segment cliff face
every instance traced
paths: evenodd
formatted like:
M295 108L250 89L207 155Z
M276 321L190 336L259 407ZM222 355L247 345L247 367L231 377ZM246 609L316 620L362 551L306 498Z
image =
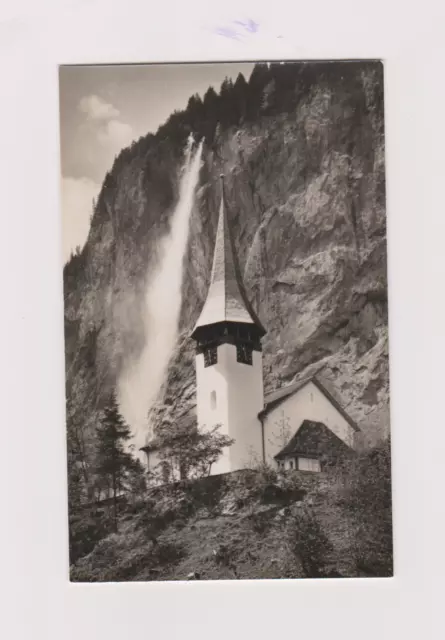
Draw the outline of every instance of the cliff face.
M254 92L258 107L253 113L246 100L241 115L207 133L210 98L204 100L201 132L207 134L199 185L191 221L190 241L184 265L183 300L178 343L171 360L167 381L149 415L152 426L159 420L194 420L195 384L193 342L187 337L203 305L209 281L219 202L219 173L225 173L228 213L247 291L267 331L263 344L265 386L266 392L322 367L321 378L361 427L367 440L372 441L388 432L388 410L389 398L383 109L381 67L377 64L344 63L333 72L302 74L299 65L282 80L279 68L257 68L245 89L247 97ZM102 187L85 249L65 267L65 323L66 331L68 428L81 429L87 443L94 431L94 417L115 387L125 366L140 353L144 341L143 300L147 277L157 265L157 243L169 229L169 220L177 195L177 173L185 134L192 129L200 133L188 111L179 125L161 128L156 136L147 136L120 155ZM238 80L228 97L236 95Z

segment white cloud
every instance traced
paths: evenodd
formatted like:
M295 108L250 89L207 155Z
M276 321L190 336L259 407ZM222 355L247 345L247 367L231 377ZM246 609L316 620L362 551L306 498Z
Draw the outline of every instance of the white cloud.
M120 111L111 104L106 102L96 95L89 95L81 98L78 107L80 111L86 115L85 121L80 125L79 130L84 136L84 154L96 157L99 163L108 165L112 162L115 155L124 147L128 146L135 137L131 126L119 119Z
M128 146L132 141L134 137L133 130L131 126L125 123L112 119L98 129L97 134L98 141L103 145L113 150L118 151L124 147Z
M81 98L78 107L81 112L85 113L90 120L107 120L119 117L120 113L112 104L106 102L97 95L89 95Z
M100 189L100 185L85 177L78 179L70 177L66 177L62 179L62 203L63 257L65 263L69 258L71 253L78 246L83 246L87 238L90 226L90 220L93 208L93 199L97 197Z
M112 165L114 157L119 153L122 148L128 146L134 138L132 127L118 119L120 112L111 104L106 102L96 95L91 95L82 97L77 107L86 117L77 129L76 146L83 158L83 171L97 177L93 180L89 177L76 178L70 177L62 177L63 250L63 256L65 263L77 246L83 246L87 238L90 226L90 221L93 210L93 199L98 196L100 189L99 182Z

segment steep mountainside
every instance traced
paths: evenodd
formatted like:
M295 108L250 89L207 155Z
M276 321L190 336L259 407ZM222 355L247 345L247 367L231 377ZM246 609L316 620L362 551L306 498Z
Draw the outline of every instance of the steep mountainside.
M263 341L266 392L323 366L322 379L357 421L369 442L388 432L388 362L383 101L382 66L378 63L313 64L256 66L248 84L241 76L233 86L226 80L218 96L211 88L203 99L192 97L185 112L176 113L156 134L144 137L120 154L104 182L93 216L89 238L83 250L74 256L64 269L68 429L70 447L87 459L94 432L95 417L117 384L126 366L139 355L145 339L143 298L147 279L156 267L158 242L167 232L178 189L178 169L187 135L193 130L197 139L205 135L203 166L191 221L191 237L185 261L180 337L170 364L168 379L150 416L151 426L158 420L193 420L195 379L192 341L187 337L202 307L208 285L219 203L219 174L224 172L230 221L248 293L268 332Z

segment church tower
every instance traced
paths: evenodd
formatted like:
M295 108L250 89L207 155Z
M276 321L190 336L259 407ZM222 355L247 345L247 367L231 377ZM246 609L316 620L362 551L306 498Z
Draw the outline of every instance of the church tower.
M223 176L221 176L221 200L210 284L205 304L191 335L196 342L197 406L198 429L210 429L219 424L219 433L228 435L235 443L226 449L220 459L212 468L212 474L223 473L240 469L253 460L262 460L262 436L258 414L264 407L261 339L266 332L248 300L242 280L228 220L225 198Z

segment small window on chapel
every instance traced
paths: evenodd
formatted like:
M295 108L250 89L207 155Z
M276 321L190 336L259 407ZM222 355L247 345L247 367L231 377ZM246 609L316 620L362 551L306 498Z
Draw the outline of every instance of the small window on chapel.
M252 349L248 346L244 344L239 344L241 345L237 345L237 361L245 364L252 365Z
M204 350L204 366L207 367L214 365L217 363L217 347L211 347Z

